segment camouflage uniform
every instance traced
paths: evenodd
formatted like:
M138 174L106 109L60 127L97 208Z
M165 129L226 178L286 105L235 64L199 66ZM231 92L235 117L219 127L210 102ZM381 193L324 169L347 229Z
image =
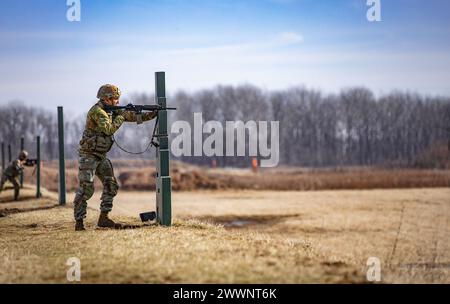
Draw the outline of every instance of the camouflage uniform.
M3 187L7 180L8 181L9 181L13 184L14 188L14 199L17 200L19 196L20 186L18 178L21 172L23 172L24 168L24 167L19 159L16 159L5 169L2 175L0 183L0 193L3 189Z
M157 116L156 112L150 112L139 115L129 111L116 111L110 114L103 110L105 104L101 100L91 108L88 113L84 132L79 145L79 186L74 201L74 216L77 221L85 219L86 214L87 202L92 196L94 192L94 174L98 177L103 185L103 190L100 208L102 212L107 213L112 209L113 204L113 199L116 195L119 187L113 171L113 167L110 160L105 156L113 144L113 135L120 127L124 121L131 122L138 122L151 120Z

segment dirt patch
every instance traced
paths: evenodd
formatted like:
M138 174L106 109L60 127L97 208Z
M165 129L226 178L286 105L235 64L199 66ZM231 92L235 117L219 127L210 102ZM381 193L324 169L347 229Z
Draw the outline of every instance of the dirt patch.
M271 226L282 222L288 219L300 217L300 214L291 214L287 215L262 215L240 216L233 216L229 215L225 216L209 217L202 217L198 219L201 221L205 221L210 222L216 224L222 225L226 228L252 228L250 227L258 228L262 226Z

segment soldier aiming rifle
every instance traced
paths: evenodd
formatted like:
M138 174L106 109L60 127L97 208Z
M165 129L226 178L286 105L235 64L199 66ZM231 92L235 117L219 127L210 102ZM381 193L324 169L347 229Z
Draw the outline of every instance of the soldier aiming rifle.
M14 188L14 200L17 201L19 197L20 191L20 184L18 179L20 175L23 171L25 166L31 167L36 165L37 161L34 159L28 159L28 152L24 150L20 152L19 157L10 163L10 165L6 168L2 174L0 185L0 193L3 189L4 185L6 181L10 181Z
M122 226L109 218L108 215L113 206L113 200L117 193L119 186L114 174L111 161L107 158L107 154L110 150L114 142L114 134L121 126L125 122L135 122L140 123L154 119L162 108L157 106L146 106L136 105L118 106L119 100L121 93L118 87L110 84L101 86L97 94L98 101L88 112L84 131L79 146L79 174L78 172L79 186L74 201L75 230L80 231L85 230L83 221L86 216L87 202L92 196L94 192L94 178L95 174L99 178L103 185L103 190L100 208L101 213L97 224L99 227L114 228L121 228ZM152 143L154 134L150 143Z

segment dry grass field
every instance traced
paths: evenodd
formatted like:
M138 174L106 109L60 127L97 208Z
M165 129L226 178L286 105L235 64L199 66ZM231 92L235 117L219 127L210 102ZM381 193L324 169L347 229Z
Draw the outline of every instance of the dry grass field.
M450 283L450 189L443 188L397 190L355 190L303 192L299 191L253 191L245 190L221 191L173 192L174 226L167 228L151 225L125 230L105 230L96 228L99 192L91 199L86 232L76 233L73 229L72 211L70 207L53 207L55 195L47 192L44 199L5 204L5 198L11 191L0 194L0 210L16 208L16 212L5 213L0 219L0 283L66 283L67 258L78 257L81 261L81 283L88 283L280 283L366 283L367 258L378 257L381 261L382 283ZM139 224L137 213L154 209L154 192L121 192L117 197L112 217L125 223ZM20 212L21 208L45 207L46 203L51 209ZM27 193L32 196L34 192L30 188Z

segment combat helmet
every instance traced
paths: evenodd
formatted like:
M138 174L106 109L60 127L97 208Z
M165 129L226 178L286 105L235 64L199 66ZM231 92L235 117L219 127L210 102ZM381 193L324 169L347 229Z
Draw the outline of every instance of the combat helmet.
M99 90L98 89L97 98L98 98L102 100L107 99L117 99L120 97L121 93L118 87L114 85L108 84L104 84L106 85L101 86Z
M19 155L19 159L22 160L24 160L28 158L28 152L26 150L22 150Z

